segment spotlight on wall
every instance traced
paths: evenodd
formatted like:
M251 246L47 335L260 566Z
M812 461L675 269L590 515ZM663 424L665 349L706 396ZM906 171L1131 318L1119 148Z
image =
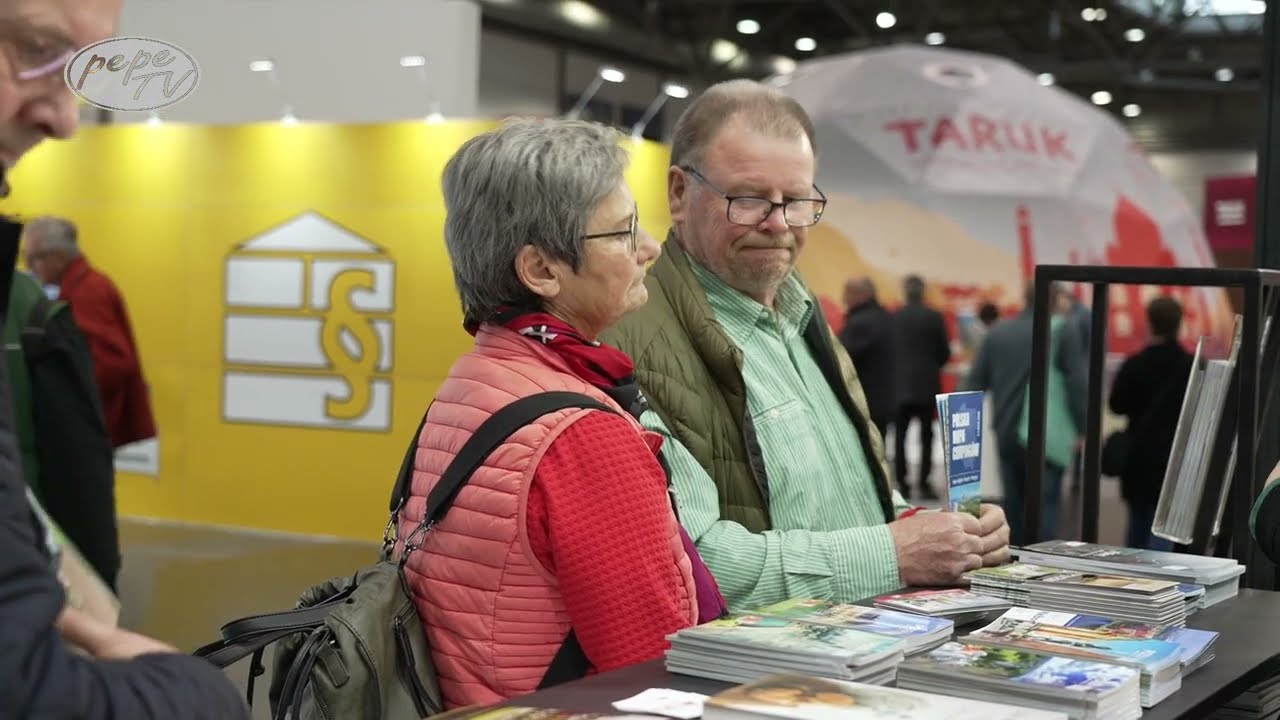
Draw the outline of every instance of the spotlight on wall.
M262 59L249 62L249 69L253 72L271 72L274 68L274 62L268 59Z
M422 67L426 65L426 58L421 55L408 55L400 57L400 66L405 68L416 67Z

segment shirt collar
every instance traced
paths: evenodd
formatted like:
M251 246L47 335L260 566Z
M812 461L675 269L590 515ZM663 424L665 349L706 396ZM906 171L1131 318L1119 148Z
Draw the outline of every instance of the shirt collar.
M786 336L800 335L811 319L813 311L813 301L795 271L789 273L779 290L775 300L776 314L755 300L731 287L716 275L695 261L691 263L695 275L706 293L710 305L718 321L733 342L741 347L747 344L762 325L776 324Z

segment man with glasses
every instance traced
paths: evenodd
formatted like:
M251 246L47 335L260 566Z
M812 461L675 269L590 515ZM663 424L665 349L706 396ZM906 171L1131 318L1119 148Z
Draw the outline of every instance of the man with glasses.
M235 720L248 717L247 709L222 671L153 639L115 627L67 606L67 596L55 575L45 527L27 498L14 432L8 383L0 376L0 718L202 718ZM111 36L123 0L0 0L0 169L7 173L24 153L46 138L68 139L76 128L79 110L61 74L75 50ZM0 325L7 304L22 225L9 217L0 219Z
M999 507L984 506L981 518L953 513L917 513L891 488L880 435L871 422L852 364L824 321L815 297L793 270L809 228L821 220L827 198L816 185L812 122L801 107L777 91L752 81L733 81L713 86L689 106L675 127L667 190L673 225L662 255L649 271L647 305L623 319L601 338L631 355L651 407L641 421L670 440L663 446L679 502L679 515L734 611L793 597L815 597L851 601L904 586L954 583L964 571L1006 560L1008 529Z

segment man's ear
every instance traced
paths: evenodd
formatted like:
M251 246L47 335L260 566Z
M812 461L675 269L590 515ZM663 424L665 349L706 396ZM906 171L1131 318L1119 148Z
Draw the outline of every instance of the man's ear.
M687 211L691 187L687 174L677 166L671 166L668 171L668 201L671 220L673 225L683 224Z
M540 250L532 245L525 245L520 249L515 260L514 269L520 281L536 295L545 299L555 298L560 292L560 279L564 264L550 259Z

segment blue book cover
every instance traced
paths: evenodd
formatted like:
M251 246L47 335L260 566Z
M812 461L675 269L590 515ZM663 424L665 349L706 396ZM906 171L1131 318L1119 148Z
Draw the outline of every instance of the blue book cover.
M981 391L941 394L936 397L943 444L947 509L954 512L965 512L976 516L980 515L984 399L985 393Z

